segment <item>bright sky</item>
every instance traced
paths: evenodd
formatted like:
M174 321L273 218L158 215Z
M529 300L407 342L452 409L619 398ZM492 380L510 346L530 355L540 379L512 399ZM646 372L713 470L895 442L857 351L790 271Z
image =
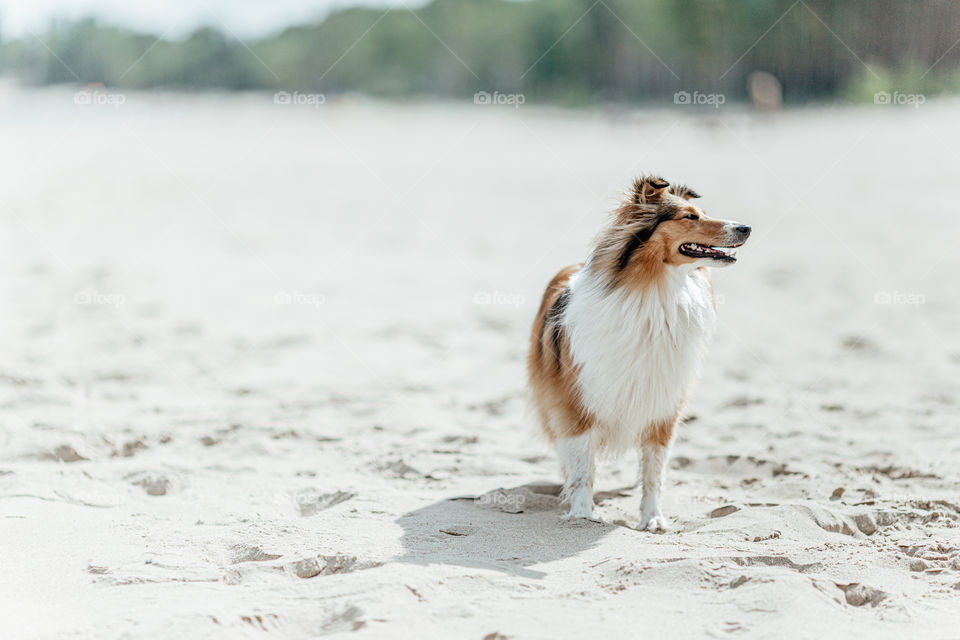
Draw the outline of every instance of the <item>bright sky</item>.
M183 36L199 26L214 26L242 37L255 37L275 32L289 25L318 20L334 9L353 5L415 7L424 4L426 0L0 0L0 32L7 38L42 31L52 18L72 19L89 16L99 17L109 22L171 37Z

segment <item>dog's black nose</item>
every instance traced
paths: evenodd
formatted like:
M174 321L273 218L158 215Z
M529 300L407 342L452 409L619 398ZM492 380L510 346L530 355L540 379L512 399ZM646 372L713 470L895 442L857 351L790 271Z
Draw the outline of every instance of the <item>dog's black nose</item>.
M747 225L739 225L734 229L738 232L744 234L749 234L751 231L751 227Z

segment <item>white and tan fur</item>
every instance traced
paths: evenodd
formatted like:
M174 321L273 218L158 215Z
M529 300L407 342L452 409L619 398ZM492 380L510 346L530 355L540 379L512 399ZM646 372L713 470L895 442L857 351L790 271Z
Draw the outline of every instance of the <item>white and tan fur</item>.
M711 219L688 201L698 195L687 187L673 187L658 177L639 178L584 264L564 268L549 284L532 331L528 368L533 395L544 431L556 444L564 473L563 500L570 504L566 517L592 518L595 455L601 452L616 454L639 447L641 458L641 527L663 532L667 525L660 506L663 478L675 427L688 392L697 377L716 318L708 266L724 266L735 261L729 252L717 248L739 246L749 234L749 226Z

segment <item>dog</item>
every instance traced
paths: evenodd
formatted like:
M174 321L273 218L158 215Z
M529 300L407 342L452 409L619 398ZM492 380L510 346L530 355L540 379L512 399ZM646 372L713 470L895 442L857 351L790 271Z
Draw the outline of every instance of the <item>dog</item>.
M527 364L533 403L545 434L556 446L564 477L561 500L570 506L564 518L593 518L594 457L599 453L619 454L632 447L640 451L638 482L642 487L640 530L665 532L668 525L661 508L661 494L669 451L685 400L699 372L717 317L709 268L730 266L736 261L734 248L744 244L752 229L741 223L710 218L690 201L701 196L685 185L673 186L655 175L638 178L604 230L600 234L586 262L564 268L549 282L533 326Z

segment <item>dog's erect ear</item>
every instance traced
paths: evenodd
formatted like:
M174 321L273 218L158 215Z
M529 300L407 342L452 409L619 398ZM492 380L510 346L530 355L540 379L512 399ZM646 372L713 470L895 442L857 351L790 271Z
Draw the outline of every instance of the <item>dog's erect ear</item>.
M676 196L684 198L686 200L690 200L696 198L701 198L700 194L695 191L691 188L685 185L677 185L672 188L672 191Z
M635 204L649 204L659 202L664 194L670 186L667 181L655 176L645 176L636 180L634 184L632 199Z

